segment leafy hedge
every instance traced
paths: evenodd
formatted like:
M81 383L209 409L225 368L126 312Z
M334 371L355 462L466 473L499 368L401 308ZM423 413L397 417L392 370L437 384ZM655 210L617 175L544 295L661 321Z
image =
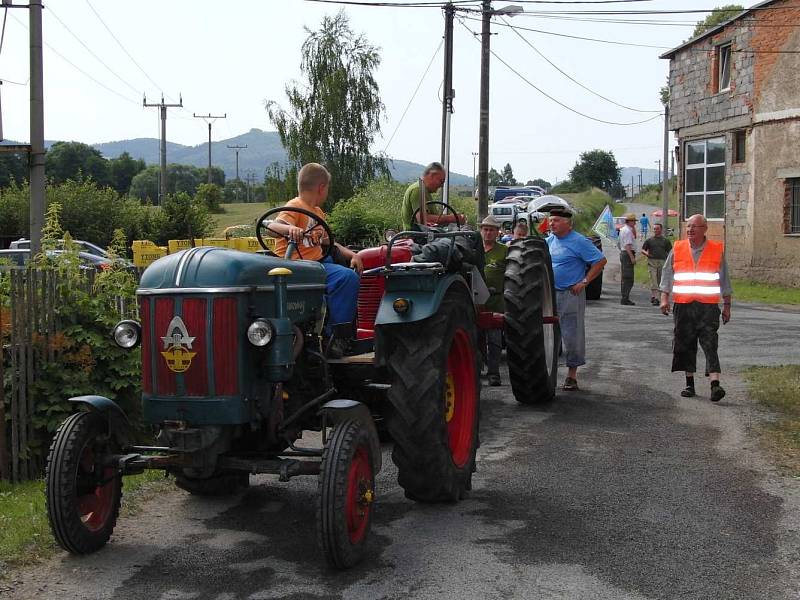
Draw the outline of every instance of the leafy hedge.
M372 181L362 188L351 198L337 203L328 217L328 221L338 241L342 244L368 246L379 244L384 240L383 234L386 229L398 230L402 227L401 210L404 193L409 184L385 179L378 179ZM474 226L477 212L476 202L472 198L451 196L450 203L458 212L466 215L468 222ZM441 201L441 193L434 195L434 200Z
M58 426L75 408L66 401L69 397L90 394L103 395L117 402L135 424L139 422L140 408L140 353L122 350L111 340L110 332L122 316L132 316L136 311L135 296L136 280L117 262L109 270L98 273L92 282L80 268L77 247L71 243L71 234L62 230L59 220L61 206L55 202L48 209L47 224L43 233L43 248L55 247L56 241L63 238L65 253L47 257L40 255L35 259L34 268L48 270L56 280L55 320L58 325L58 332L48 337L35 335L33 342L39 356L53 355L53 360L43 360L38 364L37 381L28 389L34 400L35 410L32 420L40 435L30 445L30 452L43 454L47 449L50 438ZM9 312L8 273L0 272L0 308L3 312L4 323ZM118 256L125 246L125 237L120 229L113 234L109 252ZM8 403L10 397L10 369L6 369L6 398ZM9 328L5 326L0 335L0 343L8 343ZM118 306L128 306L128 315L121 314Z

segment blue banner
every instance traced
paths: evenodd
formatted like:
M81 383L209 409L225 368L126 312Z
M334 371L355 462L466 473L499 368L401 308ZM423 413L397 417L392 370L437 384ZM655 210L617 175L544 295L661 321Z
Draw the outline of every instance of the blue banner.
M612 212L609 205L606 205L593 226L592 230L601 236L611 240L616 240L618 236L618 232L615 227Z

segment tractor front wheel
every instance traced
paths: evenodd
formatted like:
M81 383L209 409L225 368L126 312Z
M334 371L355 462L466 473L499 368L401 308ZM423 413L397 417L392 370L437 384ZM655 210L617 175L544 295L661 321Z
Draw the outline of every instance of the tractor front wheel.
M389 430L394 441L392 458L398 469L398 482L409 499L425 502L454 502L460 500L470 488L478 440L479 412L479 392L476 325L472 300L468 295L452 288L445 295L439 310L434 316L417 323L393 326L386 333L389 354L387 363L393 380L388 395L392 408Z
M363 557L371 522L372 504L375 498L374 463L368 430L358 420L349 420L336 425L330 439L323 452L319 482L317 525L319 542L328 564L334 568L347 569L360 562Z
M62 548L74 554L86 554L96 551L107 543L115 526L119 511L122 493L122 478L114 467L106 463L103 459L112 453L105 417L95 412L80 412L70 416L59 428L52 442L47 460L45 489L48 520L55 539Z

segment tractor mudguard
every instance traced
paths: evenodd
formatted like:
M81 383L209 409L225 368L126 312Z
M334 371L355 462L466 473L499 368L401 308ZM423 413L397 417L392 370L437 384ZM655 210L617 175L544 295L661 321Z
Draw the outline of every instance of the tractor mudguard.
M370 444L372 448L372 454L375 460L374 471L376 475L380 472L382 465L382 459L380 442L376 428L370 412L366 405L358 401L346 399L337 399L325 403L320 409L319 413L326 415L334 425L349 419L358 419L367 430L370 438Z
M458 285L463 286L466 294L471 296L468 285L462 276L458 274L444 274L434 271L418 269L411 269L387 274L385 290L375 322L376 327L383 325L404 324L423 320L436 314L447 291L451 286ZM393 306L397 299L404 299L408 301L408 309L404 312L398 313Z
M101 414L107 419L108 425L109 433L120 446L124 448L130 445L135 433L133 427L122 409L114 402L106 397L95 395L87 395L69 398L67 401L85 406L91 411L97 412Z

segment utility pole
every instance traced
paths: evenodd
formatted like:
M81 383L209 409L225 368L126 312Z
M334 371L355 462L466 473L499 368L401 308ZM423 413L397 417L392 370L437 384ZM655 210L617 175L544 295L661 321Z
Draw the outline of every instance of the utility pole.
M479 149L478 170L478 220L479 224L488 214L488 162L489 140L489 100L490 56L490 22L492 13L491 0L482 0L481 62L480 81Z
M631 179L631 199L633 199L634 193L634 177L632 174Z
M445 17L444 84L442 114L442 161L445 171L445 180L443 186L443 202L448 203L449 195L450 132L454 93L452 86L453 32L455 7L451 2L444 7Z
M226 113L221 116L214 116L209 113L208 115L198 115L193 113L193 117L202 119L208 124L208 168L207 183L212 184L212 173L211 150L211 135L212 123L217 119L226 118Z
M166 167L166 128L167 108L174 107L182 107L182 96L179 96L179 103L175 104L165 104L163 94L160 103L147 104L146 95L143 96L143 107L156 107L160 108L161 129L160 156L160 162L161 170L159 200L158 204L162 204L166 197L167 184Z
M666 233L668 221L668 208L669 202L668 179L668 173L667 169L668 165L669 145L669 106L665 104L664 123L663 156L663 164L664 172L663 177L664 183L662 186L662 203L663 215L662 220L664 232Z
M659 186L661 183L661 161L660 159L656 161L658 165L658 180Z
M246 149L248 145L227 145L227 148L235 150L236 179L239 180L239 151L242 149Z
M638 182L639 186L638 191L639 195L641 195L643 182L643 173L641 168L640 167L639 180Z
M30 166L29 174L30 196L30 227L31 255L38 254L41 250L41 240L45 211L45 159L44 136L42 32L42 0L29 0L30 92L30 152L29 156Z
M253 185L255 181L255 175L254 171L250 170L246 176L247 186L248 184L247 191L247 201L248 203L252 201L252 195L251 193Z
M478 152L472 152L473 162L473 168L472 189L472 193L473 199L477 199L476 195L476 159L478 156Z

